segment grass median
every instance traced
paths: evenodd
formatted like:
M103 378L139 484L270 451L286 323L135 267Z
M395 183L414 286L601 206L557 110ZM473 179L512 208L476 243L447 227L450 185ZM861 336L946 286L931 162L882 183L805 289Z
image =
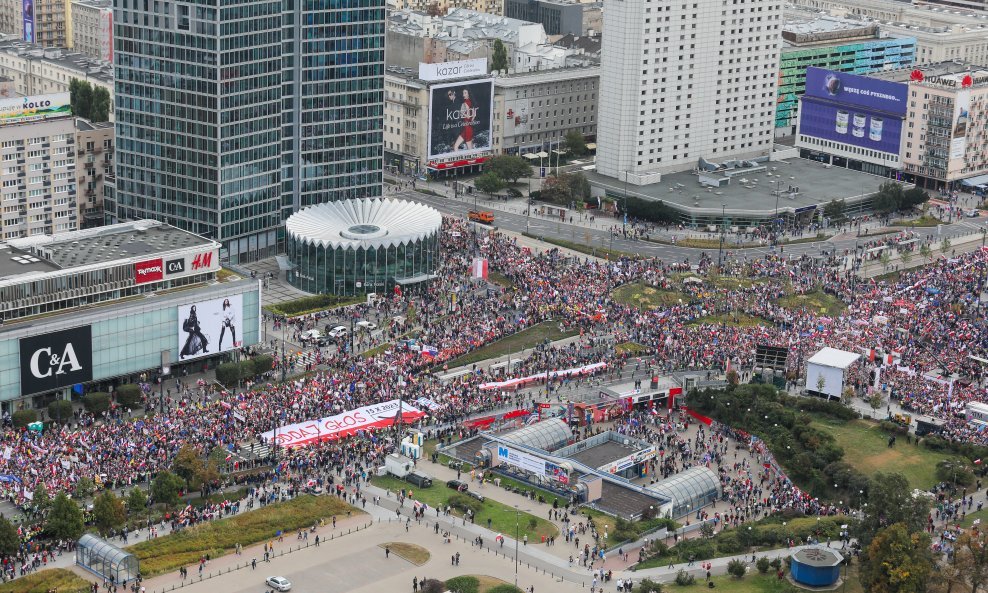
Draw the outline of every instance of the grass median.
M742 313L725 313L723 314L709 315L689 321L687 325L699 325L704 324L746 328L762 326L771 326L769 322L761 318Z
M521 235L560 247L602 259L608 259L615 260L623 258L640 259L641 255L602 247L595 247L589 244L542 236L530 233L523 233Z
M59 593L85 593L91 590L91 583L70 570L59 568L43 570L0 584L0 593L48 593L54 589Z
M447 363L450 369L468 365L488 359L497 358L522 351L540 344L546 341L556 341L577 335L580 330L559 330L559 322L550 320L532 326L480 348L476 349Z
M396 494L402 489L411 490L413 499L427 504L433 509L446 506L450 501L450 497L455 495L466 496L448 488L443 482L438 481L428 488L417 488L406 482L392 476L376 476L371 478L371 482L378 487L387 489ZM477 512L474 523L487 527L487 520L491 520L490 530L514 537L516 526L516 512L514 508L488 498L482 503L476 500ZM520 537L527 535L529 543L540 543L543 537L547 538L559 534L559 529L550 521L522 511L517 522ZM477 489L476 492L486 497L488 493L498 493L497 489L491 485L481 489ZM435 510L426 513L426 517L435 516ZM461 516L460 512L454 509L454 514Z
M139 559L142 574L147 577L166 573L191 563L197 562L201 556L208 554L213 559L231 552L239 542L244 547L274 538L278 531L289 532L309 527L321 519L344 514L349 510L355 513L363 513L336 497L303 495L289 501L270 505L232 517L204 523L149 541L138 543L127 549Z
M690 301L691 297L685 293L675 290L660 289L640 283L632 283L620 286L612 291L611 295L615 302L626 305L641 308L663 308L669 306L673 306Z
M776 300L779 305L788 309L795 310L805 309L815 312L820 312L830 316L834 316L839 315L847 309L847 305L832 295L819 291L814 291L806 294L795 294L786 296Z

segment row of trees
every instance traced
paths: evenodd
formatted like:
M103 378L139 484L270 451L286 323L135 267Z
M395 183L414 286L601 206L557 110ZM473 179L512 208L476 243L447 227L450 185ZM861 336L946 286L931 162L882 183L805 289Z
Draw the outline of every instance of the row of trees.
M98 86L94 87L91 83L77 79L72 79L69 86L70 98L70 104L74 115L85 118L95 123L105 122L109 121L111 99L109 93L105 88Z

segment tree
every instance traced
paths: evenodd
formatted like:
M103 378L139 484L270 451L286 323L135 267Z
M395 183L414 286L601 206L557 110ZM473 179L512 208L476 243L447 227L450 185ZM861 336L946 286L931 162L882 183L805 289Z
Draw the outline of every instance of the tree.
M944 237L941 242L941 253L944 257L948 257L948 252L950 251L952 244L949 238Z
M824 207L823 212L824 216L831 220L832 222L839 223L845 219L846 203L843 199L839 200L834 199L827 203Z
M171 471L185 481L186 489L190 488L193 481L199 478L205 470L204 462L199 453L193 446L187 444L182 446L176 455L172 463Z
M988 585L988 531L982 530L968 530L960 535L954 545L954 553L952 564L957 568L957 572L966 580L961 582L968 586L971 593L977 593Z
M588 151L586 141L583 135L580 131L574 129L566 133L563 143L565 149L571 156L578 157L585 155Z
M884 270L887 271L891 260L891 257L888 250L883 250L880 257L880 260L883 265Z
M908 265L912 258L912 252L909 248L905 248L899 252L900 259L904 265Z
M911 533L921 531L925 528L930 505L925 497L912 497L912 488L902 474L877 472L872 478L868 492L868 500L863 519L859 522L856 532L859 541L865 549L880 530L897 523L904 523Z
M219 365L216 369L216 380L222 385L228 387L236 387L240 379L243 378L241 374L241 368L239 364L235 362L228 362Z
M734 577L740 579L745 576L747 569L745 562L739 559L733 559L728 562L727 573Z
M877 533L869 545L860 569L860 578L865 590L871 593L921 593L926 591L926 585L932 571L933 565L929 536L922 531L911 531L905 523L896 523Z
M572 201L571 186L567 183L564 176L551 176L544 180L539 197L541 201L566 206Z
M532 177L533 173L533 168L524 158L513 155L499 155L487 161L486 171L495 173L500 178L511 183L517 183L518 178L527 177Z
M111 101L110 95L108 90L100 86L94 86L92 93L92 100L90 114L90 120L95 123L100 123L109 121L109 116Z
M32 501L38 512L45 513L50 508L51 502L51 498L48 492L47 488L43 482L40 482L35 488L32 494Z
M83 514L79 506L67 496L66 492L59 492L52 502L51 507L45 526L45 532L52 538L64 540L77 540L85 529Z
M93 506L93 520L100 534L105 536L124 524L126 520L126 513L123 501L111 491L108 490L101 493L94 499Z
M759 557L755 565L759 573L763 574L767 573L770 566L770 560L765 556L761 556L763 557Z
M841 396L841 400L846 406L850 406L852 404L855 393L854 388L850 386L846 386L842 392Z
M903 188L900 183L893 181L887 181L881 185L878 192L873 195L873 206L876 211L883 213L890 213L900 209L903 203Z
M867 401L871 408L876 412L885 404L885 400L881 392L876 390L872 394L868 396Z
M489 195L493 195L502 190L506 187L504 180L493 171L487 171L474 180L474 185L476 189Z
M128 511L132 514L142 513L146 508L147 504L147 496L142 489L136 487L131 489L127 496L126 504Z
M91 119L91 115L93 95L92 85L88 82L73 78L70 82L69 88L70 96L70 105L75 116Z
M901 208L904 210L921 205L929 200L929 194L924 190L918 187L914 187L904 192L903 191Z
M700 529L701 536L706 539L713 537L715 533L713 524L709 522L705 522L701 524Z
M37 412L33 409L16 410L12 415L12 423L15 428L23 428L32 423L37 421Z
M70 401L62 399L58 399L53 401L47 406L47 410L49 418L62 424L64 424L71 420L73 416L73 407Z
M183 484L182 479L168 471L161 471L155 478L152 483L151 492L154 501L170 507L175 505L179 500L179 491Z
M127 409L135 410L143 405L143 394L140 386L133 384L123 384L118 387L115 394L115 398L117 402L122 408Z
M919 251L921 256L925 258L930 262L932 261L933 254L929 244L925 243L920 247Z
M92 392L86 394L83 398L83 404L86 410L98 418L108 411L110 406L110 398L109 394L102 392Z
M96 487L92 479L85 477L82 477L76 482L74 490L74 495L78 500L83 500L87 499L93 495L96 489Z
M508 59L506 47L500 39L495 39L493 45L491 64L491 71L508 71Z
M0 556L10 556L17 553L19 547L20 539L18 535L17 530L11 522L4 517L0 517Z

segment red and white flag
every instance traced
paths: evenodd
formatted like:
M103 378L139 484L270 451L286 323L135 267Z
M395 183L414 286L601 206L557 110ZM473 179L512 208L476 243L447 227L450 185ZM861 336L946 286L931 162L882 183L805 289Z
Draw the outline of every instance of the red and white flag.
M485 258L475 257L471 267L471 278L478 278L486 280L488 277L488 260Z

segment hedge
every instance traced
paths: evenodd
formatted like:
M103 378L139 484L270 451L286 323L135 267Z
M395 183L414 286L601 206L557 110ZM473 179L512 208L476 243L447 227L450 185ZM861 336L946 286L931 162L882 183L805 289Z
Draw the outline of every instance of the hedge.
M479 579L472 576L460 576L447 580L445 583L446 589L452 593L478 593L479 589Z
M294 316L365 302L365 296L356 297L337 295L315 295L266 306L268 310L278 315Z
M37 421L37 413L34 409L16 410L12 415L12 421L15 428L25 428L27 425Z
M108 393L102 392L92 392L83 396L83 405L88 412L98 417L110 409L110 397Z
M253 360L254 370L254 374L259 375L274 369L274 360L273 356L265 354L256 356Z
M136 409L143 406L143 400L141 388L135 384L125 384L118 387L115 394L116 401L122 408Z

